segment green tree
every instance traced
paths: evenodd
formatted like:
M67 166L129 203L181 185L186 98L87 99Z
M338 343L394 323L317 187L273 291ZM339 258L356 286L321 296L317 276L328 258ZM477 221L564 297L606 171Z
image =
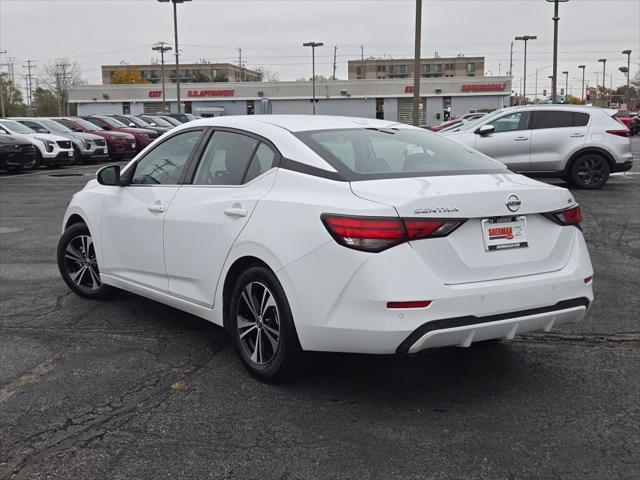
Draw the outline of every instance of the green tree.
M213 82L228 82L229 80L229 78L225 75L222 73L217 73L215 77L213 78Z
M50 90L38 87L33 94L32 109L34 116L55 116L59 114L59 104L58 99L54 93Z
M13 82L11 82L6 73L0 73L0 94L2 97L2 101L4 109L4 113L6 117L15 116L22 116L26 114L26 106L23 102L22 95L20 91Z

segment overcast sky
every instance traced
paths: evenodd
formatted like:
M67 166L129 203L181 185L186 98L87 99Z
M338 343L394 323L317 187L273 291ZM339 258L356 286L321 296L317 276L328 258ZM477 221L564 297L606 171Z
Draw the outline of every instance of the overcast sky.
M178 6L182 62L194 62L204 58L212 62L238 62L238 46L249 68L262 67L278 74L282 81L311 75L310 51L302 46L303 41L322 41L326 46L317 50L317 72L329 77L333 60L333 46L338 45L337 78L346 78L347 59L360 58L362 44L365 57L389 55L396 58L413 56L415 0L194 0ZM36 61L36 76L42 75L42 66L64 56L80 64L83 76L91 85L101 83L100 65L121 62L148 63L154 56L150 46L159 41L173 42L171 5L153 0L0 0L0 50L7 50L0 63L15 56L16 81L23 83L23 64L28 58ZM553 5L542 0L423 0L423 57L431 57L436 51L442 56L462 54L487 56L486 71L495 74L508 72L510 43L515 35L536 34L539 40L529 42L528 65L528 93L534 90L535 70L539 69L538 91L548 88L551 71L553 36ZM596 60L607 57L607 87L612 73L615 86L626 82L617 68L627 63L621 50L632 49L632 74L638 71L640 59L640 0L571 0L561 5L559 71L569 70L573 92L578 95L580 74L577 65L587 64L587 81L593 85L602 66ZM518 88L523 69L523 43L514 42L514 88Z

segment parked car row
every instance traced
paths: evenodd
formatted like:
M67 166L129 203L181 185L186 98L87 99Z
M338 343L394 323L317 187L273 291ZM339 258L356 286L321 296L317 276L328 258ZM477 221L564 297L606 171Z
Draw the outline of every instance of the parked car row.
M27 170L43 166L52 168L72 164L76 162L89 163L110 159L117 160L124 160L132 157L161 135L175 127L197 118L190 114L166 114L152 115L144 114L139 116L129 115L96 115L72 117L55 117L47 118L20 117L0 119L0 169L19 170Z

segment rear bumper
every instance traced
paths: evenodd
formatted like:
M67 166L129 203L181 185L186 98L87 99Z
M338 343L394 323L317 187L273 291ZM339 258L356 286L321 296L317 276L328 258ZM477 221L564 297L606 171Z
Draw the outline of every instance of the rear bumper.
M628 160L623 163L616 163L614 167L614 172L625 172L629 170L633 167L633 160Z
M414 353L426 348L430 348L453 345L467 347L473 342L499 338L512 339L518 334L541 330L547 332L556 326L566 323L581 321L589 307L589 300L585 298L578 298L559 302L553 306L543 307L517 312L480 317L470 316L445 319L425 323L414 331L395 349L398 354Z
M594 273L581 231L576 230L568 261L561 269L551 272L494 280L451 285L443 284L407 243L378 254L363 254L341 247L332 241L277 272L289 300L300 342L304 350L380 354L391 354L399 352L415 352L425 348L460 345L468 346L471 342L496 338L511 338L516 334L539 330L546 330L563 323L582 320L593 298L592 284L584 281ZM432 302L427 308L401 309L387 309L387 301L428 300Z

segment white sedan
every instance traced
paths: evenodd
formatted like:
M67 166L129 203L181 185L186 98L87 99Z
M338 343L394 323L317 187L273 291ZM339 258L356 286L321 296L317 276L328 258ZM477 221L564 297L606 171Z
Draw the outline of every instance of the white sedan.
M267 115L203 119L175 128L145 149L122 170L116 165L105 167L72 200L65 215L57 258L63 279L74 292L88 298L105 298L122 289L168 304L225 327L232 336L243 363L253 376L275 382L302 372L312 351L406 354L432 347L461 346L492 339L512 339L515 335L581 320L593 301L592 266L580 227L581 211L569 191L515 174L483 154L423 129L386 121L340 117Z

